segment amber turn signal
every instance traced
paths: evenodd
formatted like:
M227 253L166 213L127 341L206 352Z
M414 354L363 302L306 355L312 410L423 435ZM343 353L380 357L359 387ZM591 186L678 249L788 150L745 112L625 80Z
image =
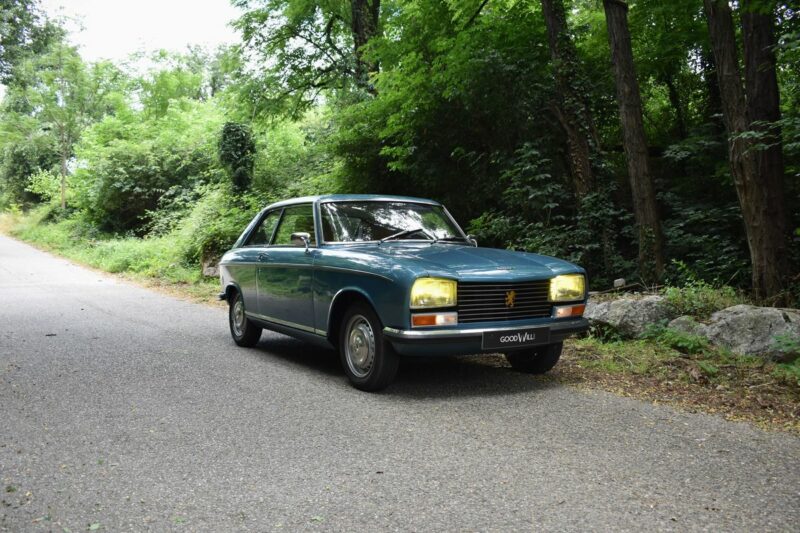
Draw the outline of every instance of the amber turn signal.
M581 305L560 306L554 307L553 312L553 317L558 318L578 316L582 316L585 310L585 304L579 304Z
M416 314L412 314L411 321L413 327L437 326L452 325L457 324L457 313L453 312L449 312L447 313L436 313Z

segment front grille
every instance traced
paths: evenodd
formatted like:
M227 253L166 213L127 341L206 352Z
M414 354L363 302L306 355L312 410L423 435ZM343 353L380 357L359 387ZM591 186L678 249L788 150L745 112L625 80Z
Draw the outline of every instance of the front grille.
M548 302L549 292L549 280L510 283L485 283L459 282L457 297L459 323L512 320L546 317L552 316L552 303ZM509 291L514 291L515 295L513 308L507 305L507 299Z

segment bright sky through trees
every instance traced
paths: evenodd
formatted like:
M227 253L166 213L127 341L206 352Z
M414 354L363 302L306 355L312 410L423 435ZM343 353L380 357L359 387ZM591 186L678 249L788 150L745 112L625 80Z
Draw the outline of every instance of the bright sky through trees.
M225 43L233 43L239 41L236 32L228 26L229 22L237 17L237 11L228 0L140 0L133 2L122 0L42 0L42 6L50 17L62 15L79 20L79 25L68 24L71 40L80 47L80 52L85 60L94 61L103 58L123 61L129 54L139 51L147 52L160 49L183 51L190 44L198 44L212 48Z

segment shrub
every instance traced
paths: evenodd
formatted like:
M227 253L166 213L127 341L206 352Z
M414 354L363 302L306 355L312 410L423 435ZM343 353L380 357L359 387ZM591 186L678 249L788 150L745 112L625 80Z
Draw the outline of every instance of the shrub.
M738 304L747 303L747 299L735 289L729 286L716 286L697 278L683 262L673 260L673 264L681 272L685 282L683 286L668 287L663 290L663 294L672 310L676 315L688 315L701 319L705 319L715 312Z
M204 188L201 196L189 214L179 225L178 234L183 256L186 260L198 262L206 258L217 258L230 248L250 221L266 203L253 196L235 196L228 185L215 185Z
M697 354L702 353L709 348L709 342L706 338L666 327L664 323L651 325L642 336L642 338L655 341L665 346L685 354Z

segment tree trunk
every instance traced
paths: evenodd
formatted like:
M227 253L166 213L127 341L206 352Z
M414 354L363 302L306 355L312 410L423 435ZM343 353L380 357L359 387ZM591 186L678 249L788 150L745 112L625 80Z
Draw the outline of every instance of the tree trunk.
M555 114L565 131L567 139L568 158L574 189L579 200L595 189L595 181L591 165L591 155L598 147L591 144L592 115L577 88L580 78L577 57L574 47L567 30L565 10L562 0L542 0L542 8L547 29L553 69L555 76L558 102Z
M756 116L772 106L753 101L759 96L770 98L763 92L771 84L760 78L765 75L758 71L759 57L764 53L764 47L758 50L760 41L766 41L762 25L754 22L748 30L755 33L748 36L745 29L746 48L752 55L747 61L747 69L752 71L748 87L755 93L750 95L750 106L754 109L748 113L738 62L732 13L726 0L703 0L714 54L722 104L724 122L729 136L729 160L736 190L743 216L752 265L752 280L754 295L759 298L768 298L780 292L786 267L785 215L782 203L777 197L782 191L782 162L780 168L781 175L776 184L775 169L771 168L772 175L768 177L759 173L761 165L775 165L774 161L761 162L762 154L754 150L751 142L741 136L749 127L749 116ZM774 57L772 67L774 77Z
M741 14L744 58L748 127L765 135L763 142L770 146L765 149L755 151L754 155L757 178L765 197L765 202L759 215L766 223L766 232L763 245L770 249L773 263L754 266L754 275L759 277L759 285L765 288L759 296L770 297L782 290L783 277L788 274L786 246L787 220L784 199L784 168L780 127L777 122L781 119L779 91L776 70L776 60L774 50L776 43L773 18L775 2L760 3L768 10L759 9L759 4L751 0L743 0Z
M66 184L67 162L66 157L62 152L61 157L61 165L60 188L61 207L63 211L66 207Z
M648 153L643 122L642 106L640 92L635 73L631 43L627 20L627 4L619 0L603 0L606 17L613 68L616 81L617 94L624 148L633 197L635 219L638 227L639 253L639 266L641 275L646 282L654 282L660 279L664 268L663 241L653 182L649 167Z
M356 80L359 85L369 88L369 73L378 71L378 64L365 61L363 57L363 48L373 36L378 35L380 12L380 0L351 0L352 17L351 26L354 41L355 67Z

